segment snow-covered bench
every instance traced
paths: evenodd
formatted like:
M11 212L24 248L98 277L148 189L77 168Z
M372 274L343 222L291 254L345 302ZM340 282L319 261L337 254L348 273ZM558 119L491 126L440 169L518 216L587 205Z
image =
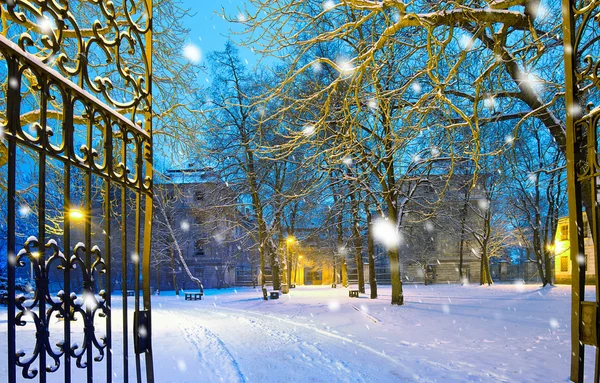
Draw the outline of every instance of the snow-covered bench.
M128 297L131 296L135 296L135 291L133 290L127 290L127 292L126 292Z
M262 288L263 295L263 299L265 300L271 299L279 299L279 291L271 291L269 296L266 288Z
M202 298L203 293L201 292L184 292L185 301L186 300L201 300Z
M349 290L349 297L352 298L354 297L358 298L359 296L359 290Z

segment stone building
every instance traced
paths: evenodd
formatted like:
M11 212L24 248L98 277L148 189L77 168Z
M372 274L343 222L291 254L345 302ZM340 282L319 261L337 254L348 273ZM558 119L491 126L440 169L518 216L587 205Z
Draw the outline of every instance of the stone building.
M252 283L252 269L254 256L251 239L244 227L244 216L237 210L237 194L209 168L190 168L181 170L171 170L167 172L167 177L155 184L155 203L152 252L153 272L150 283L162 290L179 289L198 289L197 284L190 279L185 269L186 266L194 277L201 280L204 288L218 288ZM185 262L181 262L177 247L172 238L169 225L173 231ZM165 220L165 214L168 218L168 226Z
M409 197L406 204L402 206L404 213L402 219L400 252L402 280L409 283L438 283L459 283L459 260L462 219L464 215L465 229L463 236L463 280L478 284L480 277L480 268L479 245L473 236L473 231L481 229L483 220L480 214L482 207L486 207L485 178L481 177L477 184L471 189L471 175L455 175L450 178L443 176L431 176L410 185L413 189L403 191L404 196ZM295 249L298 253L294 265L295 282L300 285L332 284L337 273L337 282L341 281L338 249L332 238L314 229L296 229L294 235L300 239ZM379 284L389 284L391 280L388 255L384 247L376 244L374 257L376 278ZM355 284L358 278L356 259L351 230L344 230L345 247L341 250L345 253L348 277L351 284ZM366 238L363 234L362 257L365 282L368 283L368 263ZM374 219L380 214L372 211Z

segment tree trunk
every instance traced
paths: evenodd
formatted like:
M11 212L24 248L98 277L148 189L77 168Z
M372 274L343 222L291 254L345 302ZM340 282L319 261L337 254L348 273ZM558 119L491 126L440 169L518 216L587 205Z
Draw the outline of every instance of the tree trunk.
M467 190L465 192L463 205L461 215L461 228L459 250L459 278L462 285L463 283L463 267L464 251L464 247L466 227L466 221L468 210L468 206L471 188L467 186Z
M367 248L369 268L370 299L377 299L377 287L375 267L374 252L374 244L372 232L371 221L372 219L368 204L369 203L365 202L365 209L367 217L368 232L367 241Z
M353 224L353 229L354 243L356 263L358 284L358 288L361 293L365 293L364 268L364 263L362 255L362 241L360 233L360 226L358 214L358 202L354 193L351 193L350 197L352 202Z
M281 288L280 271L278 259L275 258L278 257L278 256L276 251L270 251L270 257L269 255L270 264L272 272L273 288L274 290L278 290Z
M170 245L169 249L170 253L171 265L172 277L173 283L173 287L175 290L176 295L179 295L179 291L177 283L177 279L175 269L175 260L173 248Z
M401 277L401 273L399 257L399 247L396 246L387 250L390 262L390 272L392 288L392 296L391 303L394 305L403 305L404 303L403 289ZM397 211L395 198L390 198L388 195L387 201L387 205L389 213L389 218L394 227L398 230L397 223L398 211Z

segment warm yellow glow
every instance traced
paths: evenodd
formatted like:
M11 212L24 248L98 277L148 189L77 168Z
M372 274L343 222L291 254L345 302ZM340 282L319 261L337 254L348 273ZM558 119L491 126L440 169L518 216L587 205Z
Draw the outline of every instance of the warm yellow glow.
M40 255L40 253L36 251L34 252L32 252L31 255L36 258L38 258Z
M553 252L555 248L556 247L552 244L548 244L550 245L547 245L547 249L549 252Z
M85 215L81 210L77 209L71 209L69 213L69 217L73 220L81 220L85 218Z
M299 259L302 259L304 257L301 255L299 255Z
M290 235L290 236L287 237L286 242L289 244L293 244L295 241L295 237Z

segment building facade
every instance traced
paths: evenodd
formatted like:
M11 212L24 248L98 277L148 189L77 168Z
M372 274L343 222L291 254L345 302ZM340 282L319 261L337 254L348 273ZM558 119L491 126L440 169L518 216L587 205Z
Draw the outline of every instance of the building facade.
M204 288L221 288L236 285L251 285L254 272L253 261L255 257L252 238L244 226L244 216L237 210L237 195L210 168L197 169L173 170L168 172L169 179L155 185L155 208L154 215L152 261L154 266L152 280L152 285L161 290L186 289L199 289L198 285L189 275L201 281Z
M570 244L569 221L569 217L561 217L558 222L554 243L554 267L555 283L562 284L570 284L572 277L572 253ZM584 214L584 246L585 254L583 260L586 266L585 279L586 284L591 284L595 283L595 274L594 269L595 255L593 243L586 215Z

